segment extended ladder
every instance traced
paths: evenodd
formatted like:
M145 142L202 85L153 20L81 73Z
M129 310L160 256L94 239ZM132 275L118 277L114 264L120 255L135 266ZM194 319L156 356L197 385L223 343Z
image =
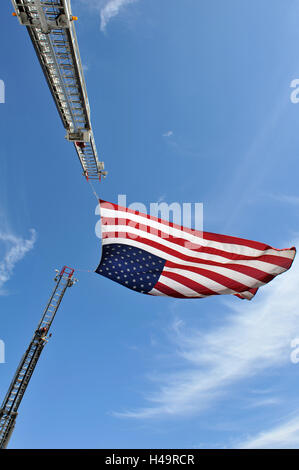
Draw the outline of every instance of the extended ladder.
M47 341L47 335L54 318L67 288L73 285L76 280L73 277L74 270L66 266L59 272L58 270L55 279L56 284L33 337L26 351L21 360L4 400L0 409L0 449L6 448L14 428L19 406L23 397L40 355Z
M18 17L21 24L26 26L55 103L66 131L66 138L73 142L86 178L96 179L107 174L104 170L104 163L99 161L91 124L90 119L90 109L76 35L73 21L78 19L71 14L70 0L11 0L15 10L14 15Z

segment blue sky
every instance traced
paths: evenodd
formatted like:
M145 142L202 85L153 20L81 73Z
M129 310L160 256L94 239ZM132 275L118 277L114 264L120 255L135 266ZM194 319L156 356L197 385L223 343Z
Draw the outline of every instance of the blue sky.
M0 397L2 401L17 365L31 337L52 289L54 269L66 264L75 268L79 283L67 292L52 328L53 335L43 353L23 401L10 448L182 448L299 447L298 364L291 361L291 341L299 337L299 263L296 259L291 270L261 289L251 303L228 296L198 300L179 300L139 295L91 272L100 261L101 245L95 234L96 201L82 175L73 146L64 139L65 133L25 28L11 14L11 2L1 2L1 78L5 84L5 103L0 105L1 129L0 190L0 338L5 344L5 363L0 365ZM298 246L299 106L290 101L292 79L299 78L298 31L299 4L294 0L208 0L72 0L73 13L79 17L76 28L84 68L97 147L110 175L95 188L102 198L116 203L118 194L127 194L127 202L204 202L204 230L262 241L278 248Z

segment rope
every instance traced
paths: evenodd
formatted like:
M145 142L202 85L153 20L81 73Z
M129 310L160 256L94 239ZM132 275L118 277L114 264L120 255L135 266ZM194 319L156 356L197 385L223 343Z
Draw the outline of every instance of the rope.
M97 200L97 202L99 202L99 198L100 199L91 181L89 180L87 180L90 186L93 193Z
M84 269L75 268L76 273L77 271L84 272L94 273L96 271L92 270Z
M88 178L87 180L91 188L92 192L96 198L98 203L100 199L92 183ZM95 273L95 270L83 269L75 268L75 271L78 272L82 272Z

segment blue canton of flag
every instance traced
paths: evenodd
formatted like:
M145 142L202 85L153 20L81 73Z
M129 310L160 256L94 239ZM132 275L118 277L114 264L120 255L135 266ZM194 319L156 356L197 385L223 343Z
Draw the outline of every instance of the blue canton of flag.
M159 257L149 253L144 250L123 244L111 244L103 246L102 258L96 272L123 285L124 286L141 293L149 293L156 284L164 268L165 260Z

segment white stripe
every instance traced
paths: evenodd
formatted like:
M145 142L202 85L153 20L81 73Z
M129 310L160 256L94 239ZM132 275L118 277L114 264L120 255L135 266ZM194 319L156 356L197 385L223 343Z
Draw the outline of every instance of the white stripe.
M171 272L182 275L183 276L188 279L190 279L215 292L216 293L220 293L235 294L239 292L237 291L229 288L209 278L199 274L183 270L178 269L168 268L165 267L163 271ZM180 281L183 283L184 285L184 281ZM200 291L200 286L198 288ZM250 287L252 286L247 286Z
M152 289L152 290L147 293L154 296L164 296L168 297L170 296L162 292L155 288ZM254 296L255 295L248 291L243 291L245 292L237 293L238 294L242 296L246 299L251 300ZM204 297L208 297L206 296L202 296L202 298ZM212 297L212 294L211 295Z
M200 294L197 292L187 287L176 281L161 275L158 282L169 287L174 290L178 293L183 295L187 297L207 297L204 295Z
M148 219L137 214L132 214L128 212L101 207L101 213L102 217L128 219L132 221L161 231L175 237L184 239L196 245L201 245L207 247L213 248L235 254L257 257L266 253L270 255L292 259L294 258L294 250L288 250L278 251L274 249L262 250L255 249L245 245L234 244L207 240L202 237L190 234L182 230L177 229L168 225L163 224L152 219ZM125 232L124 228L129 226L123 226L121 231ZM103 228L106 225L102 224Z
M240 292L239 295L240 295L245 298L245 299L250 300L254 297L255 294L252 293L248 291L243 291L245 292Z
M203 267L208 271L212 273L215 272L225 276L228 278L245 285L246 287L251 288L259 287L265 285L265 283L254 278L238 272L232 270L228 268L217 267L217 266L197 265ZM198 278L195 276L200 276L204 278L209 278L209 274L204 275L180 268L167 267L165 266L163 271L167 271L176 273L181 274L188 278L195 280Z
M137 214L132 214L127 212L116 210L104 208L101 207L101 216L104 217L116 219L128 219L141 225L153 228L171 236L185 239L195 244L206 245L207 241L199 236L193 235L185 231L172 227L166 223L166 224L161 223L152 219L148 219Z
M162 292L161 292L157 289L153 288L152 290L148 292L148 294L156 296L164 296L169 297L168 295Z
M259 269L268 274L279 274L287 270L285 268L262 261L256 260L228 260L228 259L218 255L213 255L206 253L192 251L166 240L150 234L146 234L146 238L159 244L183 254L202 260L219 262L223 264L239 264L243 266L250 266ZM184 265L193 266L195 267L199 265L191 261L186 261L158 249L154 248L147 244L141 242L135 242L134 238L122 238L111 237L103 239L103 243L117 243L121 240L128 245L137 246L153 253L152 249L159 253L156 255L171 261ZM139 235L144 237L144 233L138 229L130 228L130 231L120 230L120 233L132 233L133 235ZM111 230L111 226L103 226L103 232L109 232L113 231L114 234L119 233L113 225L114 230ZM267 255L269 250L263 253ZM134 244L138 243L138 245Z

